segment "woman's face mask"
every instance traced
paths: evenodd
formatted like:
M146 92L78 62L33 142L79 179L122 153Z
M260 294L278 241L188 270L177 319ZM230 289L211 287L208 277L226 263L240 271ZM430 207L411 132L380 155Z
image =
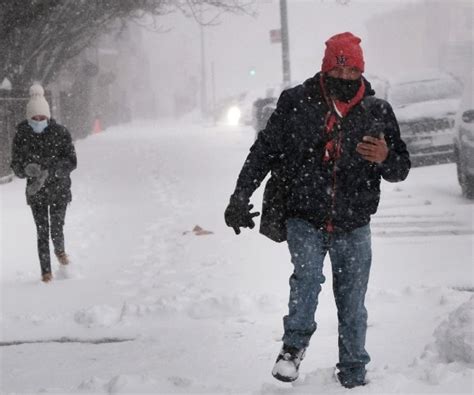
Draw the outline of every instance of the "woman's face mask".
M28 122L29 126L33 129L34 132L39 134L43 132L44 130L48 125L48 120L46 119L39 121L31 119L29 119Z
M326 75L324 78L324 84L330 96L338 100L345 102L349 102L357 93L361 85L361 79L359 78L355 80L345 79L341 78L337 78Z

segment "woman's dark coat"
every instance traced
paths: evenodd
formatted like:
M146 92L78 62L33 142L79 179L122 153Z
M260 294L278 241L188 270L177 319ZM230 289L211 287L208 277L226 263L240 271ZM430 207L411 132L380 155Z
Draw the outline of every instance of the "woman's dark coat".
M36 193L31 195L27 194L27 202L29 205L44 204L66 204L70 202L72 198L70 173L76 168L77 164L76 154L69 131L63 126L50 119L46 128L42 133L35 133L26 120L19 124L13 142L11 167L18 178L27 178L27 188L34 180L25 174L25 168L28 164L33 163L40 165L41 169L49 172L42 188Z

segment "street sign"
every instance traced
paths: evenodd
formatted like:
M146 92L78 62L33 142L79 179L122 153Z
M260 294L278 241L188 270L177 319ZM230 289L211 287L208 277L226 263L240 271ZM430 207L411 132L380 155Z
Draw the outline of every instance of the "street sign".
M272 29L274 30L270 30L270 39L271 43L280 43L282 42L281 29Z

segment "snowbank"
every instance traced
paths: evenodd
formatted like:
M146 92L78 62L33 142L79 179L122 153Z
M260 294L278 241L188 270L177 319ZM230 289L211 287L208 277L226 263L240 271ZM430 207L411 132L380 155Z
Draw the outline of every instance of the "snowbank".
M415 359L406 375L415 380L419 380L431 386L437 386L439 392L443 390L447 393L465 393L468 388L472 394L474 379L474 333L473 329L474 307L474 295L449 314L447 319L441 322L434 332L435 341L427 345L420 358Z
M442 322L437 328L434 333L436 340L435 345L441 359L447 363L456 362L462 362L474 365L474 296L472 296L469 301L463 304L449 315L448 319Z

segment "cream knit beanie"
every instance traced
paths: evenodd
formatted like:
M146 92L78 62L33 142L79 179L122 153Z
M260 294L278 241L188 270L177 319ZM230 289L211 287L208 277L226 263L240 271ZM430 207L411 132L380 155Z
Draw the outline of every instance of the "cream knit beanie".
M30 87L29 93L30 95L30 100L28 101L27 106L26 113L27 119L31 119L33 116L40 115L45 115L48 119L51 118L50 110L49 105L44 96L44 90L42 86L38 84L35 84Z

